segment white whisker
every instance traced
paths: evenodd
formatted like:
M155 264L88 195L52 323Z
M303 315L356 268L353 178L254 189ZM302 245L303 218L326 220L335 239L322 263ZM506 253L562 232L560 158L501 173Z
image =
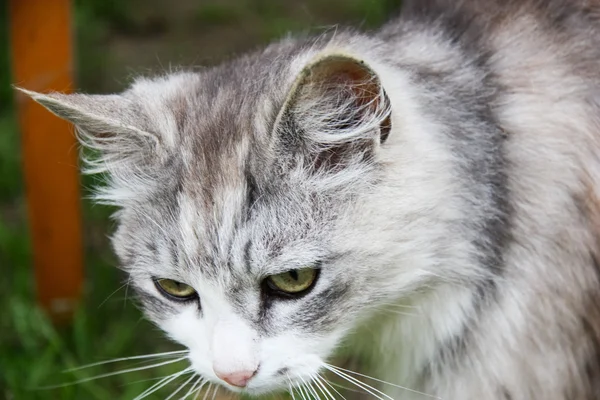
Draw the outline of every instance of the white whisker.
M217 393L220 387L217 385L215 385L214 392L212 398L212 400L215 400Z
M327 399L328 398L332 400L336 400L335 398L328 389L324 386L322 382L320 382L320 377L318 373L313 379L319 390L323 395Z
M335 384L331 382L329 382L326 378L322 377L322 381L326 384L334 391L344 400L346 400L344 396L334 387ZM359 391L349 388L342 387L343 389L355 392L359 392Z
M330 370L333 368L339 371L344 371L348 373L363 377L369 379L395 387L414 393L418 394L435 399L442 400L440 397L421 392L416 390L412 389L375 378L367 375L361 374L357 372L327 364L326 363L326 368Z
M123 308L127 307L126 306L129 290L129 289L131 282L131 276L128 276L127 279L125 289L125 293L123 301Z
M196 376L195 374L191 374L193 375L181 385L172 393L164 400L167 400L172 399L175 395L188 385Z
M317 400L319 400L320 399L318 395L310 383L311 382L307 382L300 376L299 375L300 380L302 380L304 387L307 390L307 393L310 397L310 393L308 393L309 390L315 397L313 397Z
M39 389L52 389L70 386L94 380L123 374L157 367L182 361L186 359L186 357L176 359L163 362L147 366L125 369L126 370L112 372L98 375L92 377L86 378L73 382L63 384L40 387Z
M177 373L174 373L163 378L158 382L153 385L136 397L136 399L143 398L152 393L153 393L169 383L176 378L177 378Z
M132 400L140 400L157 391L179 377L187 373L192 372L192 368L189 367L179 372L175 373L171 375L167 378L162 380L145 391Z
M149 388L145 390L142 394L138 395L138 397L141 396L145 397L146 395L156 391L152 389L156 389L157 390L161 388L160 387L164 386L163 383L167 384L176 377L173 377L174 374L172 374L162 378L156 383Z
M293 390L293 386L291 380L288 375L288 390L292 398L292 400L296 400L294 394Z
M126 282L111 293L98 305L98 309L99 309L115 294L123 288L127 286L128 283Z
M180 398L180 400L185 400L185 399L196 391L196 389L200 383L205 383L205 382L201 376L198 376L198 378L186 393L183 397ZM200 388L202 387L201 385Z
M321 398L316 390L313 385L313 383L314 381L312 377L311 379L308 383L308 386L315 397L315 399L320 400L321 400Z
M128 363L126 367L129 368L134 368L152 365L154 363L161 361L163 361L159 359L157 360L155 359L145 359L137 361L130 363ZM165 357L162 359L167 358L175 358L173 357Z
M326 381L330 386L334 386L342 389L356 393L363 393L362 391L345 386L338 383Z
M299 385L297 388L299 393L302 397L303 400L308 400L308 396L307 398L308 393L306 392L305 391L304 385Z
M206 400L211 389L213 385L213 383L211 382L206 390L204 395L203 400Z
M329 369L334 373L352 383L366 392L372 395L380 400L384 400L384 398L374 392L381 393L386 398L390 400L394 400L393 398L382 392L359 380L341 372L342 371L335 371L337 370Z
M189 352L187 350L180 350L176 351L142 355L118 358L104 361L97 362L65 370L63 372L67 373L97 366L112 363L131 360L147 359L152 358L162 358L175 357L181 354Z
M301 398L299 399L303 400L305 399L301 392L300 391L298 387L292 387L292 391L296 391L296 394Z
M294 391L296 390L298 395L299 394L302 398L303 400L307 400L302 389L302 385L297 386L299 387L294 387L292 380L289 375L290 374L286 374L287 378L288 379L290 388L290 392L292 396L292 400L296 400L294 398Z
M302 390L305 396L304 398L307 400L311 400L312 398L311 394L307 386L302 386ZM316 400L318 399L313 399Z
M133 381L129 381L120 386L125 386L130 384L145 383L154 381L158 381L162 379L164 379L172 375L168 375L166 376L155 377L151 378L141 379Z
M200 385L195 391L195 393L194 400L197 400L200 395L202 389L208 381L204 380Z

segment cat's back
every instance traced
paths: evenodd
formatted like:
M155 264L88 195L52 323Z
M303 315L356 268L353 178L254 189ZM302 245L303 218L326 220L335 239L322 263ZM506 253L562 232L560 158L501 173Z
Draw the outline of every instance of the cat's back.
M479 24L488 28L497 28L507 24L520 17L532 18L542 23L550 23L555 30L573 29L580 30L589 24L593 25L600 23L600 0L460 0L456 1L448 0L404 0L402 10L402 17L406 19L423 19L431 22L440 21L451 21L459 33L470 24Z
M399 63L405 62L422 77L438 79L434 91L460 93L463 102L485 103L515 146L538 147L536 152L546 150L564 154L569 148L590 169L600 169L597 158L600 158L600 0L405 0L399 18L390 21L379 33L380 37L399 50L394 54ZM453 77L461 75L462 83ZM600 176L600 171L591 174Z
M600 49L600 0L405 0L401 15L381 30L380 37L397 48L396 61L420 75L421 88L445 99L468 105L464 114L472 118L470 110L482 109L486 121L501 131L501 145L493 150L503 159L502 169L507 179L501 190L510 202L511 239L504 252L505 280L498 301L498 312L484 317L477 346L485 350L480 355L485 364L470 380L459 381L473 368L466 363L465 370L449 377L446 398L479 398L462 390L487 373L499 381L510 382L509 394L499 398L590 399L600 398ZM502 343L512 334L506 330L506 323L517 325L521 322L510 311L511 301L516 300L527 310L528 320L522 327L521 336L510 341L511 348L529 359L547 360L551 353L564 362L560 367L530 361L523 363L506 357ZM444 102L440 102L432 115L449 124L444 114ZM469 149L460 155L467 160L477 149ZM494 365L511 365L500 372ZM547 338L540 338L539 332L547 333ZM544 304L539 299L553 299Z
M465 101L475 97L491 109L498 122L510 138L520 143L522 137L531 137L531 146L555 147L555 151L562 152L570 148L578 153L579 161L583 158L583 148L594 149L596 154L584 162L589 168L595 168L600 154L600 0L405 0L400 16L380 30L380 36L389 43L396 43L398 61L406 60L417 71L428 71L423 76L455 76L461 73L469 78L465 80ZM457 84L450 88L450 79L439 79L438 91L453 89L456 93Z
M533 57L542 56L544 51L552 52L561 62L570 65L576 72L589 77L600 78L600 69L597 65L600 61L600 0L409 0L404 1L400 17L390 22L381 32L388 39L411 32L422 31L435 36L439 39L471 53L465 55L480 59L504 57L521 56L521 64L528 63L530 68L544 61L542 57L536 61Z

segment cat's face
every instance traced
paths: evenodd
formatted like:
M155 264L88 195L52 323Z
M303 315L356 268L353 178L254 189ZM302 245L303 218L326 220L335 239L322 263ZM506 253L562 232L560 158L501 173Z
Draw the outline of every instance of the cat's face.
M186 97L180 98L179 111L185 115L176 124L189 133L156 178L160 189L152 195L125 206L119 214L119 227L113 239L114 247L131 276L147 315L172 338L188 348L191 365L201 376L235 390L259 393L295 386L311 379L376 294L367 292L361 265L354 267L351 262L353 255L342 250L348 217L352 215L359 196L375 178L375 153L386 131L384 100L371 72L353 60L332 58L313 68L312 74L335 74L335 77L310 77L319 83L300 82L296 100L289 95L253 120L248 116L257 110L251 106L248 115L235 121L230 108L245 111L245 105L233 99L233 104L219 100L230 88L224 84L211 104L204 102L201 113L191 107L200 106ZM365 131L353 140L324 144L315 142L302 130L315 129L311 134L349 134L358 129ZM322 103L326 98L328 102L317 116L308 117L315 111L304 103ZM349 89L353 79L367 79L362 85L375 91L366 93L363 88ZM193 81L200 91L205 90L205 76ZM335 79L325 87L322 79Z
M259 393L295 386L311 380L344 337L370 309L381 301L397 298L404 287L414 287L429 276L414 271L430 261L435 245L447 250L447 236L430 243L435 227L425 231L418 219L441 220L446 217L432 213L431 193L446 190L436 180L445 174L436 172L427 184L418 173L409 171L402 179L408 196L377 194L378 204L370 196L382 178L381 148L390 133L390 104L378 77L364 62L339 53L315 55L316 50L282 46L273 55L268 48L260 57L240 60L227 66L197 74L181 74L153 80L141 80L121 95L102 96L29 94L57 114L77 124L83 143L99 152L101 158L87 162L92 172L107 172L108 185L99 192L98 199L120 206L113 245L148 317L172 338L188 348L190 364L199 375L235 390ZM387 266L401 258L412 268L390 274ZM387 253L385 231L397 233L395 253ZM389 219L382 209L402 208L408 217ZM427 159L429 153L413 151L407 158ZM410 193L417 183L431 190Z
M298 190L295 194L282 192L273 201L287 204L256 204L250 216L243 215L248 213L246 186L241 180L221 199L228 203L224 210L212 210L183 188L176 205L169 210L154 210L152 205L130 213L124 211L120 227L113 240L118 252L127 259L127 252L135 254L130 279L136 288L148 316L172 338L187 347L191 364L200 375L235 390L241 385L252 394L279 389L307 380L319 370L340 339L351 326L366 300L361 293L360 277L344 263L344 256L333 253L323 234L331 223L330 216L313 215ZM246 382L240 382L240 374L253 377ZM170 279L182 284L164 281L158 279Z

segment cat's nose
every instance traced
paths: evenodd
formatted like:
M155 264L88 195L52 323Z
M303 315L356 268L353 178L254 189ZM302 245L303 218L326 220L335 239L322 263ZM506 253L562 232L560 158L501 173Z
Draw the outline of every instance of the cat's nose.
M231 385L242 388L246 386L248 382L255 374L257 370L251 371L244 371L226 372L222 372L215 369L215 374L221 379Z

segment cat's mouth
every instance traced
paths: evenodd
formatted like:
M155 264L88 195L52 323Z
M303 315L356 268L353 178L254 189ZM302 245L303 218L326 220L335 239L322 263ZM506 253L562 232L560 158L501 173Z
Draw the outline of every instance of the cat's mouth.
M276 384L254 384L250 383L245 387L238 387L222 381L218 383L221 385L221 386L234 393L240 394L244 394L252 396L258 396L270 393L281 391L285 391L287 387L284 383Z
M300 380L290 378L288 374L288 368L281 368L275 375L268 377L258 376L249 381L247 385L243 387L232 385L220 379L218 383L224 388L232 392L240 394L246 394L252 396L258 396L276 392L286 391L301 384Z

